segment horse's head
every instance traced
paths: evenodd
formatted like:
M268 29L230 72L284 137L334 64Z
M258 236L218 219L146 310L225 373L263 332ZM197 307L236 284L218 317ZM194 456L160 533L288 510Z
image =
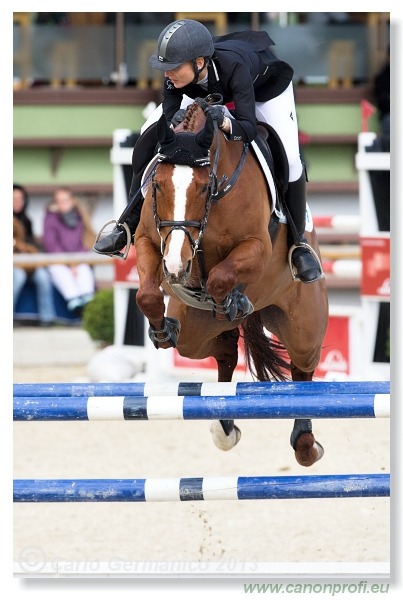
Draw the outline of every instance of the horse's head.
M192 260L198 248L205 227L211 200L210 194L209 151L214 135L214 127L211 119L207 119L205 127L197 133L185 130L177 132L169 128L165 117L163 114L157 125L157 134L159 142L159 161L153 173L152 189L154 217L161 240L164 273L171 282L185 283L191 271Z

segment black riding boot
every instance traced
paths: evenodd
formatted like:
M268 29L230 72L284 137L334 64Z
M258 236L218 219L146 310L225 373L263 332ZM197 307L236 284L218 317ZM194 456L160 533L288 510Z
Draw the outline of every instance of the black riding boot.
M125 208L117 221L117 224L114 228L111 233L102 238L98 239L93 246L94 251L101 254L114 255L118 255L123 248L128 245L128 234L126 229L122 224L126 224L130 232L130 243L132 243L134 234L136 230L140 220L141 211L144 200L141 194L140 187L140 182L133 174L129 196L131 199L137 192L137 198L134 205Z
M306 179L304 170L299 180L289 183L285 198L285 202L291 215L292 222L290 226L294 244L290 248L291 255L290 260L294 273L293 278L304 283L310 283L318 280L324 277L319 258L313 249L309 246L305 237L306 211Z

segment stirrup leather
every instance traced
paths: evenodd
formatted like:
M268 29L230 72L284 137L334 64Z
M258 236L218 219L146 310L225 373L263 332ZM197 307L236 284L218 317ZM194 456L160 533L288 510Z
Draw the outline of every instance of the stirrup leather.
M321 262L317 254L311 246L306 243L302 242L297 245L293 244L290 248L288 254L288 260L289 266L291 273L292 279L295 281L302 281L299 277L296 269L292 262L292 255L294 251L298 248L303 247L312 255L313 255L318 265L320 271L320 275L308 283L312 283L321 279L325 277L321 263Z
M103 225L98 234L95 241L94 245L100 240L101 236L104 231L109 225L113 225L121 227L125 231L126 235L126 243L124 252L117 251L114 253L104 253L104 254L113 258L121 259L122 260L126 260L127 257L130 250L131 241L132 235L128 226L127 223L123 222L121 223L115 220L110 220Z

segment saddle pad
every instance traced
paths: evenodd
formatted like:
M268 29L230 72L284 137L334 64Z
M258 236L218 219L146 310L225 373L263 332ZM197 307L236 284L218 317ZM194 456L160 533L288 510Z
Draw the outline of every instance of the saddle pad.
M157 162L158 158L156 154L148 164L145 170L144 171L141 181L141 192L143 196L144 198L151 184L151 176L153 169Z
M272 199L272 212L275 212L279 219L281 214L278 208L278 204L277 195L276 189L273 177L266 160L256 142L252 140L251 144L253 148L260 165L265 176L269 187Z
M272 212L274 212L278 218L280 223L287 224L287 219L279 204L276 188L272 174L267 162L255 141L251 141L251 146L252 145L257 159L266 178L272 197ZM313 230L313 219L308 202L306 205L306 222L305 231L310 232Z

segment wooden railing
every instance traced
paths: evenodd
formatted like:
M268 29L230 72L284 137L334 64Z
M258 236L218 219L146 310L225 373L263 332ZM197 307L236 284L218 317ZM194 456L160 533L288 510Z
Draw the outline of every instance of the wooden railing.
M73 252L69 253L17 253L13 255L13 265L24 268L34 268L56 264L62 264L72 266L82 263L88 264L92 266L111 264L114 260L112 257L101 255L94 252Z

